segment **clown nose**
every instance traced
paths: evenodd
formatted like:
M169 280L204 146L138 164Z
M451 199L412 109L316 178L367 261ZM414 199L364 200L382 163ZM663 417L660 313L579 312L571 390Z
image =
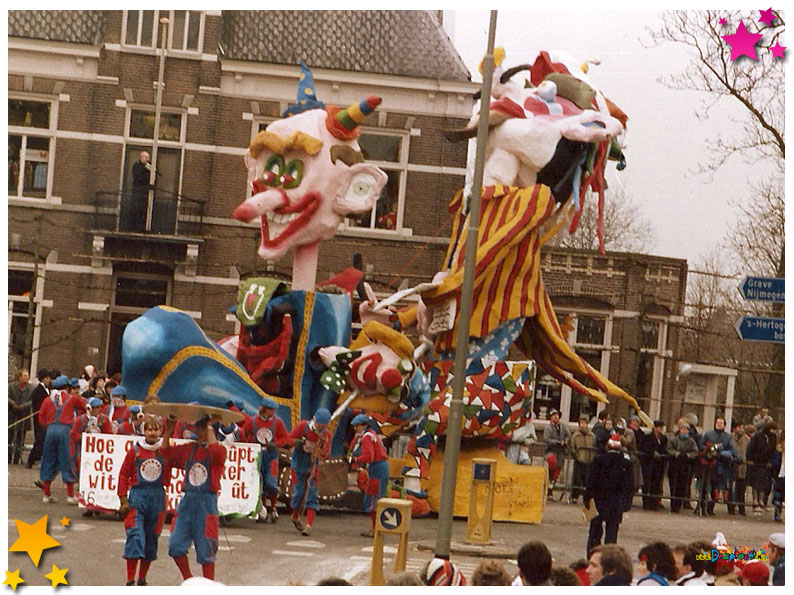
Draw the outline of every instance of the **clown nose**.
M396 368L389 368L382 373L381 378L381 382L385 388L390 389L400 385L402 382L402 377L399 372Z
M233 212L233 216L235 219L246 223L254 219L258 214L254 206L245 202L236 207Z

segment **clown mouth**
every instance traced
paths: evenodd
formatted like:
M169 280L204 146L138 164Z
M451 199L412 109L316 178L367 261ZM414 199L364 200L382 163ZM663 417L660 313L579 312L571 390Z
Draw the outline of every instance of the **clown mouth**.
M272 249L277 247L307 225L320 205L320 196L316 193L309 193L296 204L280 207L261 216L261 245L265 248Z
M358 387L362 389L375 389L377 385L377 370L382 360L381 354L376 353L360 358L351 364L351 378Z

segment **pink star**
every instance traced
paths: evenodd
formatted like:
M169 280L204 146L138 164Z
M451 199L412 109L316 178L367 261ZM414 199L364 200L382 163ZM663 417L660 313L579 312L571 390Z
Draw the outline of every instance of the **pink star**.
M773 59L777 58L784 59L784 51L787 49L786 46L780 46L779 41L776 45L769 48L773 55Z
M719 22L720 25L724 25L726 24L726 20L724 17L720 19Z
M732 61L743 55L747 56L757 62L757 57L755 45L763 36L763 34L753 34L748 31L741 20L736 33L728 35L721 36L731 47L731 55L730 60Z
M762 22L771 27L773 21L778 17L772 14L772 9L771 7L765 11L759 11L761 15L759 22Z

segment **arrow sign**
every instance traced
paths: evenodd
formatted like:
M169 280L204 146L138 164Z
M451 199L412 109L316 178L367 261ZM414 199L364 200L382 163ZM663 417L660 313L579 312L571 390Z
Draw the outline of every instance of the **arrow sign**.
M744 316L739 320L735 326L741 340L780 343L785 343L785 319L781 318L769 318L748 316Z
M402 515L399 510L392 508L385 508L381 514L380 521L382 526L387 529L395 529L401 525L402 519Z
M785 278L773 278L746 276L743 281L739 286L739 290L743 297L747 300L781 303L785 301Z

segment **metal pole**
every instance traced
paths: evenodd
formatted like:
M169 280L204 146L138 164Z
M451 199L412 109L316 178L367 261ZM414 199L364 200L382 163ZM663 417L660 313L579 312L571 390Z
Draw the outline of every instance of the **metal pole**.
M463 403L462 399L468 348L473 289L475 261L477 245L485 151L488 134L488 112L494 63L493 56L497 11L493 10L490 15L487 51L483 63L483 79L481 91L481 106L478 130L474 178L469 199L470 203L464 260L464 273L458 318L457 343L454 367L453 394L448 414L448 419L439 511L439 515L435 553L436 557L448 558L450 553L455 489L460 444Z
M162 26L161 44L157 90L156 95L155 120L154 124L153 143L149 181L150 186L154 186L156 179L156 168L158 152L158 146L162 101L163 84L167 41L169 19L163 16L159 21ZM154 191L151 188L148 193L147 216L145 231L149 231L151 228L153 209L153 195Z

